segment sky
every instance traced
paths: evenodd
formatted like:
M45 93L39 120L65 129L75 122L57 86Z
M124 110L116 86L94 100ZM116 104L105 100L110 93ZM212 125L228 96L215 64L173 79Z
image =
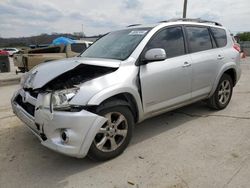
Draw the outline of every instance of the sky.
M54 32L61 33L66 33L81 32L83 26L83 31L87 36L101 34L126 27L128 25L137 23L146 24L155 23L164 20L182 17L183 0L31 0L0 0L0 37L17 37L37 35L43 33L50 33ZM221 23L234 33L245 31L250 31L250 0L188 0L187 13L187 18L202 18L216 21Z

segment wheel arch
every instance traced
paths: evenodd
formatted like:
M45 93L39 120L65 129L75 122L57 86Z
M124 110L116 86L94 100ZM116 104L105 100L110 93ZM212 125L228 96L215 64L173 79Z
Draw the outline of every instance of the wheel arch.
M224 74L228 74L231 78L233 82L233 86L237 85L236 84L236 80L237 78L236 74L236 70L232 68L230 68L226 70L222 75Z
M130 88L122 88L117 90L107 91L103 90L103 91L97 94L90 99L87 104L89 106L99 106L105 103L110 103L110 101L118 101L118 102L113 104L113 106L116 105L121 105L128 106L130 109L134 117L135 121L135 123L140 122L141 118L142 120L143 113L141 99L138 92Z
M233 86L235 86L237 82L237 76L236 65L232 63L233 64L227 65L225 64L224 68L223 66L220 72L216 78L215 82L214 83L211 91L209 95L209 97L211 97L215 91L220 80L223 74L227 74L231 77L233 82Z

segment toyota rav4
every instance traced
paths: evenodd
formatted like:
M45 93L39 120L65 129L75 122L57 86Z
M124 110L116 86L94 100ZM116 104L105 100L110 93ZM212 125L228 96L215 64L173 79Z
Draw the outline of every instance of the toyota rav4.
M12 107L14 112L30 129L40 140L43 145L51 149L64 154L80 158L87 156L96 160L107 160L115 157L122 153L128 145L132 137L134 125L146 119L171 110L202 100L207 101L209 107L218 110L224 109L230 101L234 87L241 76L239 46L234 42L229 31L216 22L194 19L177 19L165 21L152 25L134 25L121 30L111 32L101 38L78 57L50 62L39 65L27 73L21 80L21 87L14 95L12 99Z

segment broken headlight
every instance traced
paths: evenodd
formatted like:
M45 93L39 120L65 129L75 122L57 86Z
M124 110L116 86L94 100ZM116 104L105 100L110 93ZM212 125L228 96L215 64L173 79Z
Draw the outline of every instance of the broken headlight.
M80 88L71 88L73 89L68 89L54 92L51 94L50 107L52 109L57 110L62 109L66 109L70 107L69 103L71 99L75 96L79 89Z

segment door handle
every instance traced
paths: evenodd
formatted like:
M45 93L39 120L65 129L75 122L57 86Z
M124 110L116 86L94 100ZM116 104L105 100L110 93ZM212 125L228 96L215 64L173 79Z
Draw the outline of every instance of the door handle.
M222 60L224 57L225 56L219 55L217 57L218 60Z
M183 67L182 65L183 68L191 66L191 64L187 62L184 62Z

